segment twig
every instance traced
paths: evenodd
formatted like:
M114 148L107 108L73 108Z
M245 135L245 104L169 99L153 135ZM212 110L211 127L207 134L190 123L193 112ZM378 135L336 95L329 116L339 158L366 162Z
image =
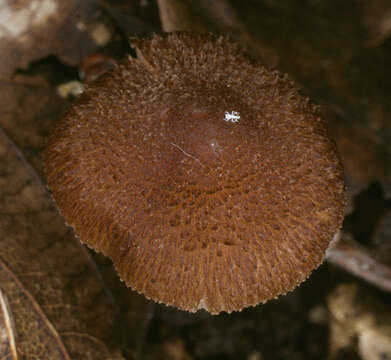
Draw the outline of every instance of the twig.
M331 263L338 266L351 273L365 280L375 286L387 292L391 292L391 268L381 263L371 254L370 250L362 246L352 239L350 235L342 232L340 240L335 243L327 252L327 260Z

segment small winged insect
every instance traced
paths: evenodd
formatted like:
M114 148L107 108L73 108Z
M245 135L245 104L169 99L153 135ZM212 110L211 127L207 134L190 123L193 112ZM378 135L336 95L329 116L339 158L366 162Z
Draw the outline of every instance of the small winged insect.
M239 112L235 111L232 111L231 113L227 111L225 111L225 117L224 119L225 121L234 123L239 122L240 116Z

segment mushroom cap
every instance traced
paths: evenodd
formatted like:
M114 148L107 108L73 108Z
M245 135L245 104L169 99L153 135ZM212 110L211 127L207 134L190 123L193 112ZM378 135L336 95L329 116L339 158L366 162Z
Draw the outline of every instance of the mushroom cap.
M325 123L307 99L301 97L289 79L275 71L271 71L248 59L241 49L227 39L208 34L172 33L131 41L137 47L137 59L130 57L112 71L88 87L83 95L77 100L52 133L45 154L45 168L49 187L60 211L82 242L111 258L122 280L133 289L156 301L193 312L202 308L214 314L224 311L229 312L262 303L294 289L321 263L329 243L340 227L344 216L345 200L343 173L334 143L329 139Z

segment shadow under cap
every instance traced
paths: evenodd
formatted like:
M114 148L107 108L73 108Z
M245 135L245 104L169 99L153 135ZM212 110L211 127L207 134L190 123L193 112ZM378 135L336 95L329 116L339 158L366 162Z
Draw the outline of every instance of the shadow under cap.
M342 169L333 142L329 139L325 124L308 101L300 96L292 83L286 77L252 62L229 40L205 34L174 33L131 41L138 49L139 59L129 58L102 79L91 85L65 116L51 135L45 158L48 183L58 207L68 223L83 242L111 258L121 278L133 289L156 301L190 311L205 309L213 314L238 310L265 302L295 288L320 264L330 241L341 225L344 213L345 199Z

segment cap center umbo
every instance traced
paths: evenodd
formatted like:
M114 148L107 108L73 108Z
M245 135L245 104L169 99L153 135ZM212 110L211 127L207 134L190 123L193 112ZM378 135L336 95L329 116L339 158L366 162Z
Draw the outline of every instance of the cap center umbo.
M246 106L236 99L229 91L222 94L206 94L194 96L179 96L176 100L174 105L161 112L160 117L161 125L166 129L164 134L167 152L167 162L171 162L170 169L185 183L199 186L205 190L212 189L220 184L224 183L234 176L233 171L234 164L243 156L243 151L249 148L244 146L248 141L257 140L255 127L251 115Z

